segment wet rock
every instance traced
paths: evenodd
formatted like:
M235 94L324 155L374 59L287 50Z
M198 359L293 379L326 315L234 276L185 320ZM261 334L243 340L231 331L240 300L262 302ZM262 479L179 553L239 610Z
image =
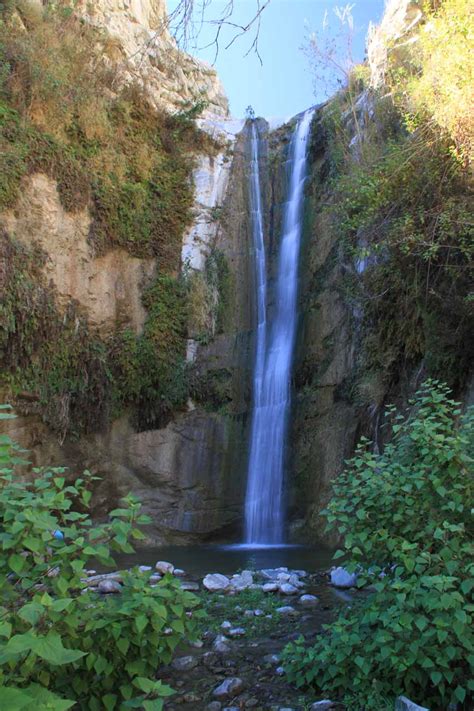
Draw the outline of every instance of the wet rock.
M228 632L229 636L233 638L238 637L244 636L246 633L245 629L241 627L237 627L237 628L230 629Z
M264 593L268 593L277 592L279 588L277 583L271 582L265 584L261 587Z
M357 582L357 573L350 573L342 567L338 567L330 571L330 580L332 585L339 588L349 588L355 586Z
M230 640L226 637L222 635L218 635L214 641L213 646L213 650L219 653L226 653L231 651Z
M181 672L193 670L199 663L197 658L191 655L187 655L189 656L185 656L177 658L172 662L172 667L176 670Z
M121 584L117 580L111 579L106 579L100 581L98 585L98 591L103 594L121 593L122 588Z
M244 688L244 684L243 680L237 677L232 677L224 680L213 692L213 696L224 699L238 695Z
M395 705L395 711L430 711L426 707L422 707L413 702L406 697L402 696L398 696L396 700Z
M211 592L219 592L228 590L231 584L229 578L226 576L218 573L206 575L203 580L203 584L205 588Z
M334 708L338 705L337 704L329 700L324 699L326 700L321 700L313 703L310 707L309 711L326 711L330 709Z
M221 711L222 707L222 704L218 701L214 701L210 703L205 707L205 711Z
M158 561L155 566L155 569L160 573L164 575L167 574L173 574L174 570L175 570L174 565L166 561Z
M282 594L289 595L293 595L298 593L298 588L295 586L289 583L285 583L281 584L279 589Z
M280 666L275 669L275 674L279 676L283 676L285 673L284 668L281 666Z
M306 607L312 607L318 604L319 601L317 597L313 595L309 594L303 594L299 599L300 604L301 604Z
M288 582L296 587L304 587L304 583L300 581L298 577L294 574L291 574L289 578Z
M186 575L186 573L183 569L175 568L173 574L178 577L182 577Z
M282 615L294 615L298 614L296 610L291 606L281 606L283 607L276 608L276 612Z

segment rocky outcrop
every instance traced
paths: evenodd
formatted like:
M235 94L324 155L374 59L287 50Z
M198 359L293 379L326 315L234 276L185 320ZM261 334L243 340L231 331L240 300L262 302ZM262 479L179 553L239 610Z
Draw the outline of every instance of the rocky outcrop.
M80 14L85 20L105 31L109 38L107 45L108 58L123 82L138 83L144 87L155 106L173 111L186 109L202 101L205 106L207 114L224 116L228 115L228 102L217 74L211 66L179 50L168 29L166 0L98 0L92 3L87 0L79 0L75 5L75 12Z
M88 208L72 213L67 212L61 204L56 182L42 173L35 173L24 180L21 195L15 208L1 215L1 222L11 237L29 246L39 245L47 256L44 271L47 280L56 287L59 303L64 306L73 300L80 305L90 325L105 333L124 323L137 333L141 332L145 318L145 311L141 299L142 286L154 273L156 261L133 258L121 249L114 249L99 257L95 256L88 239L92 218Z

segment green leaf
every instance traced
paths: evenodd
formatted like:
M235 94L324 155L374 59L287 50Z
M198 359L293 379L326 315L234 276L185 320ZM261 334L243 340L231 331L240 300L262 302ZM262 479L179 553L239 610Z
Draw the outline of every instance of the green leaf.
M35 637L31 648L38 656L53 665L62 665L69 664L83 657L87 654L79 650L74 650L65 648L62 643L61 638L56 632L51 632L45 637Z

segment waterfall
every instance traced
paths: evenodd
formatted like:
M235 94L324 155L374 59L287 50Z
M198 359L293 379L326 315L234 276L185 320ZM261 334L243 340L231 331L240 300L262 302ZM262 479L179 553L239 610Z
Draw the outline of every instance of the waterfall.
M299 119L291 142L288 161L290 174L288 199L284 206L283 229L280 249L276 290L275 314L272 323L267 324L266 311L267 278L263 231L263 224L259 170L259 140L257 128L253 122L251 138L252 150L250 180L250 191L257 292L257 339L253 381L253 402L247 486L245 506L245 542L249 544L276 544L284 542L284 506L283 493L285 448L291 396L291 373L297 318L296 308L298 285L298 268L302 223L302 211L306 173L307 147L313 110L309 110Z

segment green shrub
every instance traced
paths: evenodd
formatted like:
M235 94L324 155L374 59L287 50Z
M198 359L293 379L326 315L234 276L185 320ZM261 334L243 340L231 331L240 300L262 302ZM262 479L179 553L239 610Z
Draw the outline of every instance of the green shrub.
M66 709L75 704L77 708L90 709L140 708L158 710L162 708L162 698L173 692L155 678L160 665L169 662L178 641L195 636L200 612L190 612L199 602L189 593L182 591L178 582L167 575L153 588L148 581L149 575L136 570L124 575L121 594L101 596L89 591L84 581L86 571L93 562L113 566L112 551L133 552L130 540L142 540L145 535L136 527L149 521L140 512L140 505L131 496L124 500L124 507L111 512L108 521L100 525L93 525L87 511L91 494L87 486L93 477L87 472L72 484L68 483L64 469L34 469L32 481L19 480L13 470L23 454L6 435L0 438L0 598L0 694L2 701L9 700L9 709L31 708L32 698L39 708ZM60 530L64 537L59 539L52 534ZM7 416L3 408L0 417Z
M347 468L334 484L334 495L325 513L329 527L344 537L343 548L335 557L348 556L348 570L359 570L359 586L372 583L375 589L364 602L350 608L331 625L313 647L305 647L303 638L285 649L285 664L289 679L297 684L345 699L351 709L379 708L380 699L402 693L433 709L444 709L453 701L467 709L474 696L474 606L472 602L474 575L472 521L474 408L462 417L458 404L449 398L447 387L428 380L417 393L407 414L401 415L391 411L393 438L382 454L374 454L363 441Z

